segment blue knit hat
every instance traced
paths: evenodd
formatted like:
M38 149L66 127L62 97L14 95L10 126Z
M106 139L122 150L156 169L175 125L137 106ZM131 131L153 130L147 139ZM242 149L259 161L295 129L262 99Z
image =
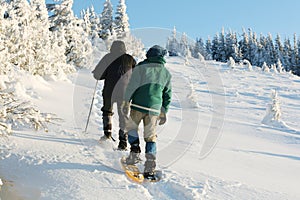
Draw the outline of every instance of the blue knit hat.
M146 55L147 58L151 57L155 57L159 56L163 57L167 54L167 50L162 47L158 45L155 45L149 49L146 54Z

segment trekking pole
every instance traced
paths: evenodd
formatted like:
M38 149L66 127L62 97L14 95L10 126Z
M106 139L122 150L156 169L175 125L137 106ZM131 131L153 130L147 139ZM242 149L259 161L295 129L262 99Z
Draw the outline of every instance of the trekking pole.
M97 87L98 83L98 81L97 79L93 94L92 102L91 103L88 116L86 125L84 133L85 132L86 133L88 126L89 121L92 109L94 100Z

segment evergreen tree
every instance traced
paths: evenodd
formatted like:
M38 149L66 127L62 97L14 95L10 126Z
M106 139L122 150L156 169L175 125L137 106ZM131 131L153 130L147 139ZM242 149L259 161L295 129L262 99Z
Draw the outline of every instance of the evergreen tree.
M183 33L181 36L181 37L179 45L179 53L181 56L185 57L190 53L188 41L186 33Z
M281 112L280 103L277 91L273 91L272 94L271 99L272 97L272 103L268 104L268 105L267 109L266 114L262 122L263 124L270 125L274 125L283 127L286 126L284 122L281 121L281 117L282 113Z
M279 58L278 59L276 64L277 66L276 70L277 68L278 73L282 73L283 71L283 67L281 62Z
M249 39L248 35L245 30L243 30L242 39L243 40L239 41L239 45L243 60L244 59L250 60L250 56L249 49L250 49L249 44Z
M234 59L234 61L235 61L239 62L241 59L241 54L238 45L237 36L236 38L236 33L232 33L230 30L230 32L226 34L226 59L228 60L230 57Z
M217 47L219 54L220 58L219 58L220 60L218 61L224 62L228 61L227 60L226 44L225 33L224 29L222 29L221 34L220 32L218 47Z
M292 72L300 76L300 53L299 55L300 49L300 41L298 38L297 45L297 49L298 53L297 60L297 62L298 60L297 65L293 66L292 68Z
M90 19L91 15L90 8L85 9L87 10L82 10L81 13L81 17L83 20L82 26L85 32L90 36L92 35L92 30L91 26L92 27Z
M266 63L267 62L263 62L262 69L262 71L266 72L270 72L270 70Z
M93 39L99 38L99 33L101 30L100 18L98 14L96 14L96 13L93 6L91 6L90 9L89 22L90 20L91 31L90 35L92 36L92 40Z
M45 2L44 0L32 0L30 3L32 9L30 21L31 33L29 37L29 41L33 48L34 70L31 72L34 74L38 74L43 76L48 75L52 75L57 74L57 69L62 67L57 65L62 64L63 61L56 63L53 62L53 56L52 52L56 51L58 49L52 49L50 38L51 38L50 34L51 34L49 30L50 26L48 19L48 14Z
M219 38L219 34L216 34L213 39L212 42L211 51L212 59L218 61L222 60L221 59L219 50L218 46L219 48L219 42L220 44Z
M250 59L251 57L250 61L253 65L257 65L257 66L261 64L259 61L260 59L256 57L259 52L258 44L258 40L256 34L257 33L252 32L251 28L250 30L249 28L249 47L250 49L249 48Z
M269 65L271 65L275 63L276 63L277 60L275 60L275 51L274 44L272 39L272 35L269 33L266 39L265 50L266 51L265 56L266 63Z
M129 20L128 16L126 12L126 7L125 0L119 0L119 4L118 4L116 13L115 22L115 30L117 37L117 38L121 38L125 36L129 31L129 24L128 20Z
M166 49L168 50L170 56L178 56L179 50L179 44L177 38L177 32L175 27L174 27L172 32L172 36L169 37L167 41Z
M255 65L260 66L262 66L264 63L265 62L264 57L265 49L261 42L263 40L256 38L256 34L254 34L255 38L254 42L255 41L256 41L255 44L255 48L256 46L255 51L254 58L252 59L255 64Z
M212 60L213 59L212 56L212 44L209 36L208 38L205 45L206 51L206 55L205 59L208 60Z
M88 39L87 33L83 30L82 25L82 20L77 19L74 15L72 10L73 0L59 0L60 4L56 4L50 7L51 10L54 14L50 17L52 26L50 29L56 32L57 38L60 39L58 44L65 47L65 54L67 59L67 63L74 65L78 67L83 67L88 65L89 59L92 49L91 43Z
M297 66L298 66L299 61L298 57L299 58L298 46L297 42L297 38L296 34L294 34L293 41L293 48L291 58L291 65L289 66L284 67L286 68L286 71L289 71Z
M6 45L8 49L8 56L9 62L18 67L25 70L32 72L33 70L33 59L32 57L33 53L33 49L32 45L29 40L32 34L32 31L29 25L31 10L29 4L26 0L17 0L12 2L8 5L8 9L7 11L9 16L8 20L10 20L5 29L5 39Z
M275 39L275 46L274 44L275 48L275 59L278 59L283 60L283 47L280 36L278 33Z
M283 55L282 64L285 66L291 66L291 62L292 50L291 44L289 39L287 37L284 41L283 50Z
M10 57L9 50L10 46L8 46L8 43L7 34L10 35L9 31L8 33L8 29L10 30L11 26L10 21L12 20L8 19L8 18L6 14L8 10L8 5L6 2L2 2L4 3L1 3L0 12L0 64L1 62L0 69L0 75L9 73L12 69L12 66L10 62Z
M101 15L100 22L101 26L101 30L99 34L100 38L104 39L104 40L111 36L112 36L113 30L113 10L112 5L110 0L106 0L104 4L104 7Z
M194 48L192 50L192 56L195 58L199 58L199 54L203 56L204 58L208 56L207 55L205 45L202 38L196 40Z

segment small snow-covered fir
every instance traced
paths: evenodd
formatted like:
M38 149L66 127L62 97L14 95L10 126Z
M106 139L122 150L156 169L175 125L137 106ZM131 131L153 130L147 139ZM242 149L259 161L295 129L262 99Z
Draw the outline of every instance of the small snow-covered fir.
M253 71L253 69L252 65L249 60L245 59L241 62L242 67L243 66L246 67L249 71Z
M272 92L271 97L272 103L268 104L266 111L266 114L262 121L263 124L274 127L282 128L286 128L287 126L281 119L281 115L282 115L280 103L277 91L275 90L273 91Z
M228 67L235 68L235 62L233 58L231 57L230 57L227 62Z
M270 69L267 65L265 61L262 66L262 71L266 72L270 72Z

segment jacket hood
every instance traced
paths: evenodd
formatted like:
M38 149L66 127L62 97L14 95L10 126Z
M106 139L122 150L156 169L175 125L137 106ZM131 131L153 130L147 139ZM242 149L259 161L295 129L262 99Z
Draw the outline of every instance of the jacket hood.
M167 54L167 50L162 47L158 45L154 45L154 46L150 48L147 52L146 56L147 58L156 57L163 57Z
M116 40L118 41L114 41L111 46L110 51L112 53L118 53L122 54L126 53L126 47L124 42L122 41Z

